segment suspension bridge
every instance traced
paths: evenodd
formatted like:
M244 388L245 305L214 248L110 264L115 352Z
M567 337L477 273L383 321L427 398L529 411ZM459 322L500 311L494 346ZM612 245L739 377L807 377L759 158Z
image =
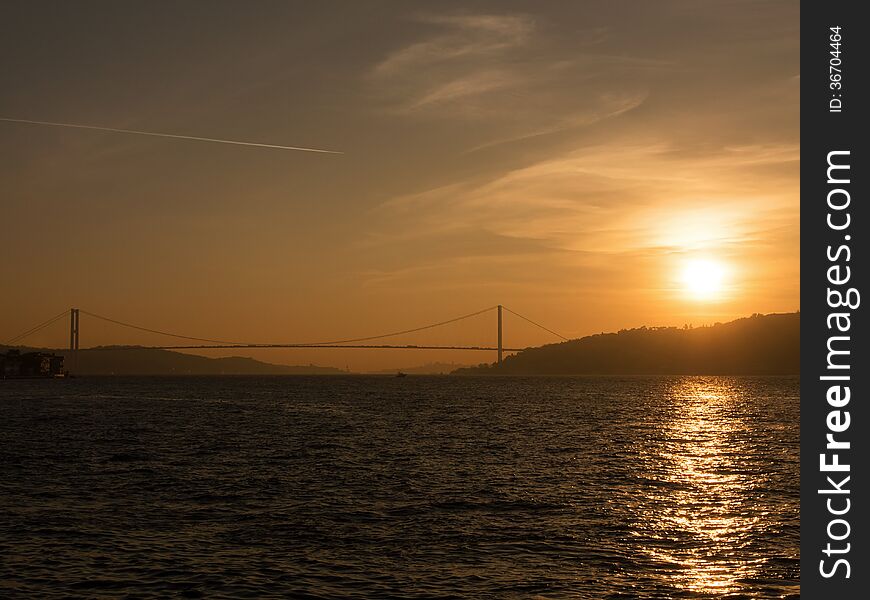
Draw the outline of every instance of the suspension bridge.
M507 312L562 340L568 338L502 305L496 305L467 314L438 322L403 330L362 337L312 342L280 343L257 343L190 336L156 329L123 321L77 308L65 310L51 318L32 327L5 342L6 346L20 345L23 341L64 318L69 318L69 351L76 352L80 347L80 315L129 329L173 338L184 342L172 345L155 345L151 346L133 345L125 347L138 349L173 350L313 348L377 349L428 350L485 351L497 352L497 363L502 364L504 352L518 352L526 348L506 347L503 343L503 314ZM462 345L454 344L436 345L392 344L380 341L405 335L433 329L489 313L496 313L497 346Z

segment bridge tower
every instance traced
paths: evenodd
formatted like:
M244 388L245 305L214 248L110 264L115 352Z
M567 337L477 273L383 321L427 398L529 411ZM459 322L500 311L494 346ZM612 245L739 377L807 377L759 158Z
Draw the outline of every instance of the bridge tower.
M75 308L70 308L70 348L72 361L75 369L77 369L77 360L79 345L79 309Z
M71 308L70 311L70 343L69 350L74 351L79 349L79 309Z
M498 306L498 347L498 361L499 367L502 363L503 355L503 347L502 324L502 311L503 307L500 303Z

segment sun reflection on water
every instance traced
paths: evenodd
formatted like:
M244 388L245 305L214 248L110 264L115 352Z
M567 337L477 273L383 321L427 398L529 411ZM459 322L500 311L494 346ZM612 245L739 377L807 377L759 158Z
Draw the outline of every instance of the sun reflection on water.
M740 588L739 582L756 576L760 559L751 556L749 531L760 521L751 504L751 488L758 483L742 464L748 424L739 419L736 407L745 400L745 392L735 381L724 378L687 378L673 382L669 390L670 400L660 436L650 444L643 456L643 474L652 489L640 503L639 519L633 532L645 556L663 566L672 585L683 590L712 595L731 594Z

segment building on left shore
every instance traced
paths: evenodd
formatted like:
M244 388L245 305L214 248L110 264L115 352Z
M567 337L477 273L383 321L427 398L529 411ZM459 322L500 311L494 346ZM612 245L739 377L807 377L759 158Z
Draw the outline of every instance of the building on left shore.
M49 353L41 352L28 352L22 353L18 350L11 349L4 353L0 353L0 379L25 378L43 378L62 377L66 374L63 369L64 357Z

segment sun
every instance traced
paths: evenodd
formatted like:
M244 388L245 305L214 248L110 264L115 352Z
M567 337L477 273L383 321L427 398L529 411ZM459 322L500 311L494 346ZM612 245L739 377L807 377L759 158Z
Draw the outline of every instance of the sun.
M726 274L726 270L723 264L717 261L708 259L694 259L685 263L681 276L681 280L687 295L698 300L713 300L721 297L724 291Z

